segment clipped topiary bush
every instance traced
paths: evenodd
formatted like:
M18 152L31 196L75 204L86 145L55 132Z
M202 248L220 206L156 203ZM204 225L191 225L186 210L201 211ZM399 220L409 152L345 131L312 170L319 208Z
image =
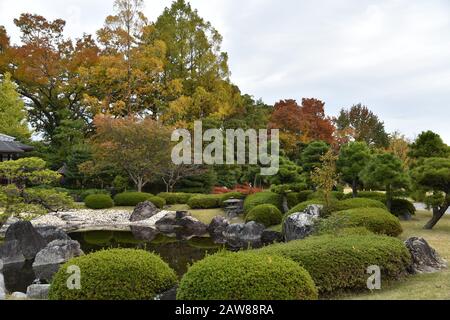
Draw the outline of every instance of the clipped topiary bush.
M335 216L343 219L346 227L364 227L368 230L378 234L384 234L389 236L396 237L402 233L403 231L402 227L398 218L392 215L389 211L378 208L359 208L349 210L341 211L334 214Z
M415 215L416 211L416 209L413 203L405 199L404 199L397 198L392 200L391 207L391 213L398 217L406 214Z
M317 192L313 192L308 195L306 200L323 199L324 196L322 192L318 191ZM345 199L345 195L343 192L339 191L332 191L331 193L331 197L336 200L341 200Z
M271 226L277 225L281 223L283 215L280 210L276 207L267 203L266 205L260 205L253 208L246 216L246 222L254 221L258 223L264 224L267 228Z
M105 209L114 207L114 202L111 196L103 194L94 194L87 196L85 199L85 206L91 209Z
M154 197L154 195L149 193L137 192L125 192L123 193L118 194L114 197L114 201L117 207L118 206L135 206L150 199L152 197Z
M195 194L185 193L174 193L162 192L164 193L159 193L157 196L162 198L166 200L166 204L168 205L181 204L187 204L187 203L191 197L195 196Z
M280 210L282 210L282 195L276 193L270 192L259 192L261 193L257 193L250 195L245 199L244 204L244 209L245 213L247 213L255 207L259 205L266 204L271 204L278 208Z
M403 232L399 219L386 210L378 208L359 208L355 209L347 210L335 213L335 216L343 219L346 227L365 227L370 231L379 234L387 235L395 237L399 235Z
M387 202L386 201L386 197L385 193L378 192L374 191L359 191L358 194L358 198L365 198L379 201L383 203Z
M287 199L289 208L291 208L295 206L300 203L307 201L309 196L315 192L311 190L304 190L306 191L294 192L287 194Z
M50 287L49 298L53 300L152 300L157 295L173 287L177 281L176 273L158 256L143 250L125 249L114 249L96 252L85 256L73 258L61 267L54 277ZM70 290L67 286L67 280L71 273L67 271L70 266L76 266L80 268L81 274L81 290Z
M106 190L100 189L87 189L82 191L81 192L80 190L79 195L82 201L85 201L86 197L90 196L88 195L99 194L107 195L111 196L110 192Z
M346 210L358 208L378 208L387 210L387 208L385 204L379 201L370 199L362 198L350 198L352 199L348 199L341 201L340 201L333 205L333 212Z
M249 252L232 253L223 251L208 257L194 264L182 278L177 295L177 300L313 300L318 298L317 290L309 274L295 262L275 255L271 256Z
M406 274L407 269L411 263L410 253L402 241L396 238L376 235L347 235L343 236L329 235L313 236L303 240L298 240L283 244L277 244L258 249L257 252L266 255L279 255L294 260L308 271L322 294L329 294L347 290L367 290L367 283L368 275L366 271L369 266L376 265L381 268L383 282L397 279Z
M166 200L163 198L156 196L152 196L154 197L151 197L147 200L154 204L157 208L162 209L163 209L166 204Z
M222 195L198 195L189 199L188 203L187 203L191 209L207 209L220 208L222 204Z

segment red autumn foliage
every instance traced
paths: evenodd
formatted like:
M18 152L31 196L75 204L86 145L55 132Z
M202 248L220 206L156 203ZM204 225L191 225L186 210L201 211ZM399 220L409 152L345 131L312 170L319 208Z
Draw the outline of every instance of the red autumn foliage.
M250 186L249 184L246 184L242 185L237 185L232 189L231 189L224 187L214 187L212 193L215 194L223 194L233 192L237 192L241 193L245 195L248 195L260 192L264 191L263 190L263 189Z

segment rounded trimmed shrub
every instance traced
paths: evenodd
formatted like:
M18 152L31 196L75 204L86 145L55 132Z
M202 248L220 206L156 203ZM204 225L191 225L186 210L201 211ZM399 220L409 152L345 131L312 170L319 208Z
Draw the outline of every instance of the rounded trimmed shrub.
M249 251L236 253L222 251L217 254L208 257L194 264L182 278L177 295L177 300L314 300L318 298L317 290L311 277L302 267L292 261L276 255L272 256L254 253Z
M183 204L187 204L190 198L194 196L196 194L182 193L175 193L163 192L156 195L166 200L166 204L168 205Z
M110 195L103 194L93 194L88 196L84 199L86 207L87 207L91 209L105 209L114 207L114 202Z
M397 198L392 200L391 206L391 210L390 210L392 214L398 217L407 214L415 215L416 211L416 209L413 203L405 199Z
M255 207L259 205L265 204L269 204L273 205L279 209L280 210L282 210L282 196L279 194L271 192L259 192L261 193L257 193L250 195L245 199L244 204L244 209L245 213L247 213Z
M220 208L222 204L222 195L196 195L198 196L191 197L187 203L191 209L207 209Z
M100 194L107 195L111 196L111 193L109 191L101 189L87 189L85 190L79 191L79 196L82 201L85 201L86 198L91 195Z
M306 191L294 192L288 193L286 197L287 197L288 205L290 208L295 206L300 203L307 201L309 196L315 192L311 190L304 190Z
M370 231L378 234L382 234L395 237L399 235L403 232L399 219L386 210L378 208L358 208L338 212L334 214L337 217L342 218L346 227L364 227Z
M255 207L247 214L246 218L246 222L254 221L258 223L264 224L267 228L271 226L277 225L281 223L283 216L281 212L278 208L274 206L269 204L261 205Z
M376 200L363 198L350 198L352 199L348 199L340 201L333 205L333 212L346 210L358 208L378 208L387 210L387 209L386 205L382 202Z
M279 255L293 260L308 271L322 294L328 294L348 290L360 290L367 289L367 281L368 275L366 271L369 266L376 265L381 268L383 281L396 280L405 274L411 263L411 257L409 251L401 240L392 237L376 235L349 235L343 236L326 235L322 236L313 236L303 240L298 240L283 244L275 244L257 250L260 254L273 255Z
M127 249L110 249L71 259L65 263L55 275L51 284L49 295L50 300L152 300L157 295L173 287L177 281L177 277L175 273L159 256L143 250ZM70 275L67 271L70 266L76 266L80 268L82 278L80 290L71 290L67 288L67 280Z
M150 193L136 192L123 192L125 193L120 193L115 196L114 199L116 206L135 206L150 199L152 197L154 197L154 195Z
M386 194L384 193L373 191L359 191L358 194L358 198L365 198L379 201L383 203L387 202L386 201Z
M147 200L154 204L157 208L162 209L163 209L166 204L166 200L163 198L156 196L152 196L154 197L151 197Z
M305 201L307 200L322 199L324 194L318 191L316 192L314 192L310 193ZM343 192L339 191L332 191L331 193L331 197L337 200L341 200L345 199L345 195Z

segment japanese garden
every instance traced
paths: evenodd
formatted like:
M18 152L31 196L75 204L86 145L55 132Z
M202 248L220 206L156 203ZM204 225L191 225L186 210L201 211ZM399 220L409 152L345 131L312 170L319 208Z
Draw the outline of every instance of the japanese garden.
M272 105L242 90L232 80L228 54L222 48L224 37L186 0L175 0L153 19L144 16L144 0L115 0L100 29L76 39L65 35L66 21L26 12L13 19L21 41L14 41L0 20L0 300L373 300L450 299L450 272L446 267L450 254L450 148L433 124L415 137L387 130L387 122L361 99L331 114L320 97L284 96ZM198 146L204 154L193 151ZM184 161L174 161L174 154ZM203 131L195 130L199 122Z

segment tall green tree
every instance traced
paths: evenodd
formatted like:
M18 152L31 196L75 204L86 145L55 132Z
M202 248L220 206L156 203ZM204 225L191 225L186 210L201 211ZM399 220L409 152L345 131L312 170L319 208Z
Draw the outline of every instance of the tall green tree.
M341 147L338 160L337 161L337 166L338 170L341 174L341 179L352 187L353 197L357 197L358 193L358 187L360 187L362 183L360 179L360 174L365 167L368 163L371 157L371 151L365 142L352 142L348 144Z
M6 134L22 140L26 140L30 138L30 132L26 120L26 116L27 116L23 100L20 97L13 82L11 81L11 77L8 72L0 81L0 133Z
M432 192L433 196L428 197L427 201L433 209L433 215L431 220L426 224L425 229L431 229L438 223L450 206L450 159L446 158L427 158L411 171L412 180L413 180L416 187L427 192Z
M322 141L314 141L307 145L303 150L300 155L300 159L298 163L303 169L306 174L307 178L307 182L310 186L315 187L311 179L311 175L316 167L320 167L322 163L322 157L330 150L330 146L326 143Z
M370 147L385 148L389 146L389 137L385 130L383 122L371 111L365 106L361 104L357 104L348 109L342 109L338 117L334 119L337 130L337 134L343 136L339 133L345 132L345 136L356 141L365 141Z
M431 131L427 131L421 133L417 138L411 145L410 148L409 156L415 159L425 158L440 157L446 157L450 155L450 148L443 141L441 137L437 134Z
M382 189L386 190L386 201L388 209L391 210L392 200L395 192L403 188L409 188L409 178L400 159L390 153L382 153L374 156L372 158L360 174L360 177L366 187Z

